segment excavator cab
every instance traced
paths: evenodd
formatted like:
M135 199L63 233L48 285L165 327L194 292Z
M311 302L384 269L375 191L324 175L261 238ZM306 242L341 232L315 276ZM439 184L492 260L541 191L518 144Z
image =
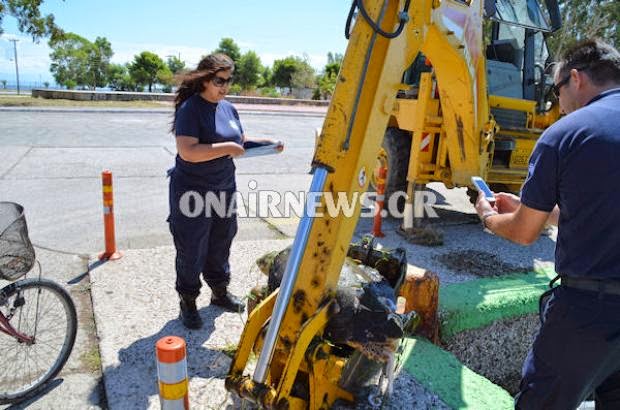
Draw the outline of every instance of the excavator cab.
M549 63L549 54L544 34L559 28L559 22L555 21L542 5L535 0L527 0L526 7L516 7L518 2L514 0L491 0L486 3L485 11L491 23L489 42L486 48L488 88L489 95L495 95L519 99L534 101L538 103L537 111L546 111L547 105L545 99L549 85L549 79L546 75L546 69Z
M527 162L535 141L549 123L541 120L555 103L549 91L554 81L548 71L550 57L545 36L560 27L558 6L556 0L550 0L543 4L535 0L488 0L485 5L485 12L491 23L489 41L486 47L486 59L487 82L491 113L498 127L494 141L493 154L488 178L494 189L518 192L527 171ZM557 118L558 114L557 109L553 116Z

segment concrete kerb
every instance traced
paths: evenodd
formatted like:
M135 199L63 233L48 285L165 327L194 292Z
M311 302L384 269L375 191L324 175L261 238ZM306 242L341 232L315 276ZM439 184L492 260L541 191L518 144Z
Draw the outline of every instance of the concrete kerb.
M50 99L62 99L82 101L174 101L175 93L156 93L134 92L112 91L69 90L46 89L31 89L32 97ZM290 98L279 98L267 97L247 96L227 95L226 99L235 104L268 105L299 106L328 107L330 101L324 100L313 100Z
M523 274L508 275L494 278L484 278L461 283L442 285L439 290L441 334L443 340L448 340L458 333L467 330L481 328L499 320L517 317L533 313L538 311L538 299L546 288L548 283L556 274L550 270L542 270Z
M119 108L101 108L81 107L77 108L61 107L0 107L0 111L11 112L42 112L65 113L104 113L127 114L172 114L171 109L159 109L155 108L151 109ZM278 109L276 110L265 107L252 106L250 107L238 107L239 112L247 115L266 116L308 117L321 118L325 116L325 112L319 111L304 111L303 108L297 110L292 108L288 109Z
M490 374L497 378L503 376L503 382L510 384L504 379L511 379L505 374L516 373L518 378L521 356L515 362L517 369L506 369L498 375L497 371L484 367L496 366L498 361L492 360L488 361L480 360L480 355L493 355L507 346L494 346L490 343L483 347L477 346L478 361L485 363L474 371L465 364L450 350L457 350L456 354L462 355L460 348L454 341L462 334L468 331L477 331L473 340L483 340L489 335L484 335L484 328L501 321L523 318L538 312L538 299L555 273L550 270L542 270L535 272L475 280L467 282L443 285L440 289L440 307L441 335L445 343L443 347L437 346L422 338L411 338L407 340L402 355L403 369L409 373L426 388L434 393L448 406L460 409L493 410L510 409L514 406L511 394L506 390L484 376ZM531 335L520 332L521 339L515 342L522 357L529 344ZM508 367L503 362L502 367Z
M402 355L404 359L403 369L410 374L425 387L437 395L443 403L454 409L491 410L513 409L513 400L510 394L500 387L466 367L452 354L422 338L408 338L405 343Z

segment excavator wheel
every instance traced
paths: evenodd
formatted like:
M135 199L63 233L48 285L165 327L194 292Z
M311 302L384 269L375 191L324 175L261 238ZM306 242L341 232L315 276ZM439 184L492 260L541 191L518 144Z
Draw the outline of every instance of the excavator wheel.
M382 144L383 149L387 155L387 176L385 190L385 199L387 205L390 199L393 194L399 191L407 192L407 176L411 145L411 133L394 127L387 127ZM397 207L399 212L403 212L405 203L405 195L398 198Z

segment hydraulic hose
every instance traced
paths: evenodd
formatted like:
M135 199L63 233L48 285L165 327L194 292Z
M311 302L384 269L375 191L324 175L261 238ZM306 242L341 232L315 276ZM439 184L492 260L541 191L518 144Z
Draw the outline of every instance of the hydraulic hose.
M411 0L406 0L403 9L399 14L399 25L394 32L387 32L381 29L377 23L370 17L363 3L363 0L353 0L347 19L345 30L345 36L348 40L350 36L350 27L357 7L363 17L375 32L384 37L390 39L396 38L402 33L405 24L409 21L409 17L407 11L409 8Z

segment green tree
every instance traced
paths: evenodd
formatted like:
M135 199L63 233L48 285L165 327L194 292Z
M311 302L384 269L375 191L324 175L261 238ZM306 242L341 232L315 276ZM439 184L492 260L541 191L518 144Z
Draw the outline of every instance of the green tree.
M50 69L56 82L60 85L71 89L77 86L83 86L90 84L89 79L89 74L91 62L90 57L93 52L93 44L86 39L74 33L65 33L61 39L50 40L49 45L52 50L50 56L51 62Z
M333 94L343 58L343 54L329 52L327 56L327 63L324 68L323 73L317 78L318 86L318 96L325 99L329 99Z
M297 71L302 61L301 58L294 56L290 56L283 59L275 60L273 64L272 80L274 85L281 87L292 88L292 78L293 74Z
M324 69L324 74L331 76L331 75L336 76L338 75L343 59L343 55L339 53L334 53L328 52L327 59L327 63Z
M222 38L217 49L212 53L222 53L228 55L233 61L236 66L241 57L240 47L236 44L232 38Z
M242 89L246 90L254 88L258 85L261 78L261 73L264 71L259 57L254 51L249 51L241 56L235 70L235 82L240 85Z
M336 86L337 80L337 74L329 73L327 72L318 78L318 89L320 97L324 99L330 99L332 96Z
M556 57L561 56L573 43L587 38L598 37L620 49L620 2L616 0L559 0L562 19L562 28L552 35L549 40L550 54Z
M0 79L0 83L2 83L3 89L4 89L8 88L6 87L7 85L7 80L3 80L5 79L1 80Z
M170 70L159 56L154 53L148 51L144 51L135 57L133 62L129 66L129 74L136 84L143 86L148 85L148 91L152 93L152 87L159 79L162 71Z
M327 57L327 65L336 64L340 65L342 63L343 59L343 54L340 53L336 53L328 52Z
M89 69L88 76L91 89L96 89L96 87L103 87L107 85L108 81L108 70L113 53L110 42L104 37L97 37L95 41L90 48L88 57L89 65Z
M259 84L260 87L269 87L273 85L273 73L270 67L269 66L265 66L261 74L261 78Z
M164 85L163 92L172 92L172 86L174 83L174 74L166 64L163 69L157 72L157 83Z
M133 80L129 74L128 64L123 65L119 64L110 64L107 75L108 79L108 84L111 89L118 91L137 91L142 90L138 86Z
M314 68L308 63L307 59L299 61L296 71L291 75L291 84L293 88L314 88L316 85L316 74Z
M171 72L175 75L182 71L186 68L185 62L183 61L179 58L175 56L168 56L166 63L167 66Z
M50 36L52 40L59 40L64 33L55 23L53 14L41 15L39 8L43 0L0 0L0 34L3 34L2 24L4 15L8 15L16 18L20 32L27 33L32 36L33 41L37 41L43 37Z

